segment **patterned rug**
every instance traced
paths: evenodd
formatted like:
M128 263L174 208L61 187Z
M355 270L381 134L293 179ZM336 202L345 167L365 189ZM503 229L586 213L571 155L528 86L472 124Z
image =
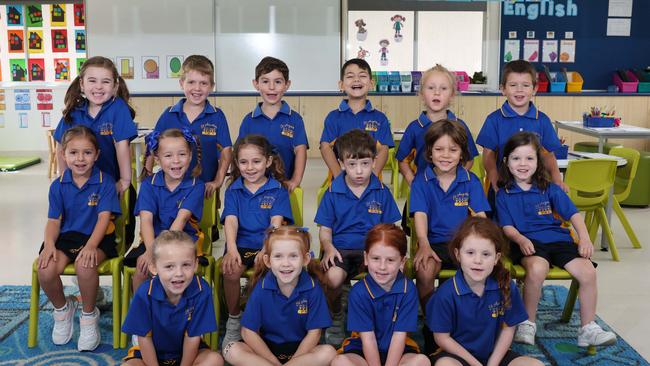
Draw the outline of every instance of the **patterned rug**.
M102 343L95 352L85 352L81 353L76 350L76 340L78 336L78 320L76 320L75 333L71 342L64 346L56 346L51 343L50 337L52 326L52 306L41 292L41 310L39 318L39 340L36 348L27 348L30 286L0 286L0 365L24 366L69 365L98 366L119 364L121 359L127 352L123 349L113 350L112 345L112 316L110 304L100 303ZM522 354L527 354L542 360L547 365L650 365L629 344L619 337L617 345L598 348L596 355L588 355L586 350L575 346L579 321L577 308L574 312L571 320L567 325L558 321L568 290L561 286L545 286L538 316L538 332L535 346L513 345L514 350ZM109 287L104 289L105 299L111 299ZM604 329L611 330L601 319L596 320ZM79 295L71 288L66 288L66 294Z

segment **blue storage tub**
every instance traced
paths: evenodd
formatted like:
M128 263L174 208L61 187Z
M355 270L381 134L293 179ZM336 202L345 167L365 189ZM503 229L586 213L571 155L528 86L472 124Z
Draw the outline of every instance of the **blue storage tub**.
M583 126L586 127L592 127L596 128L601 127L615 127L615 118L613 117L595 117L583 116Z
M558 92L562 93L566 92L566 81L562 73L561 73L554 72L550 73L552 79L550 83L550 87L549 91L552 92Z

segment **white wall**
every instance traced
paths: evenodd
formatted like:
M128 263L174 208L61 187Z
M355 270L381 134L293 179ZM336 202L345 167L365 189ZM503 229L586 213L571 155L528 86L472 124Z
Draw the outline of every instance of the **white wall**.
M63 101L68 84L46 85L12 86L4 88L6 110L0 112L4 117L4 128L0 128L0 152L25 151L37 151L44 152L48 151L46 135L46 131L51 128L55 128L62 116L63 105ZM53 95L53 109L44 111L37 110L36 89L47 89L52 89ZM14 105L15 89L30 89L30 105L31 109L27 111L16 111ZM42 127L42 113L47 111L50 115L51 127ZM27 128L20 128L19 113L27 113Z

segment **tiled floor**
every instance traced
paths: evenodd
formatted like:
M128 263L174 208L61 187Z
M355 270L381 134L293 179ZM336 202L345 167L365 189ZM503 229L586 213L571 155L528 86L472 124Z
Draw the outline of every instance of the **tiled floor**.
M609 253L596 252L594 260L599 263L598 271L599 279L599 294L598 315L631 344L641 355L650 360L650 344L647 340L646 331L650 330L650 239L650 207L641 209L624 209L643 245L643 249L632 249L618 220L614 219L613 227L620 252L621 262L613 262ZM29 285L31 280L31 264L36 255L42 239L47 213L47 194L49 183L46 164L43 163L14 173L0 173L0 231L2 247L0 257L0 284ZM317 240L317 229L313 222L316 209L316 192L325 176L325 168L320 159L310 159L303 185L305 192L304 209L305 225L309 227L313 238ZM222 252L223 242L219 241L215 254ZM319 249L316 242L313 249Z

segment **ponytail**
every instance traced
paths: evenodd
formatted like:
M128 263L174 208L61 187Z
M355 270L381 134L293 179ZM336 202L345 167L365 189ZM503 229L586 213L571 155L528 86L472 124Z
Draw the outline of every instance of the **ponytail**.
M238 139L233 148L234 162L230 180L230 184L234 183L242 175L237 164L239 152L243 147L251 145L257 147L266 159L272 159L271 165L266 169L266 175L272 177L280 182L283 187L287 188L287 184L283 162L277 150L263 135L253 134L249 134L242 138Z
M505 267L501 259L500 259L495 266L492 273L497 282L503 298L503 304L505 309L509 309L511 306L511 276L509 271Z
M64 103L63 118L65 123L72 124L72 111L83 103L84 98L82 97L80 81L81 76L77 76L72 82L68 88L65 95L64 99Z

